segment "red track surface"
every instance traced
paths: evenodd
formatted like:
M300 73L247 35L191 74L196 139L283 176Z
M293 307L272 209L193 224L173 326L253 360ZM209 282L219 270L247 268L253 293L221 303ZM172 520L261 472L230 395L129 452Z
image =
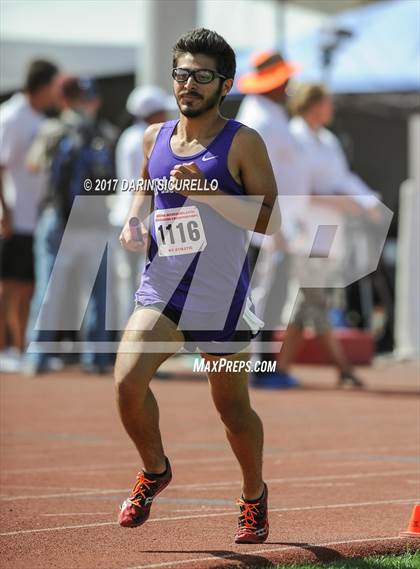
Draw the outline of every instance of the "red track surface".
M369 383L366 392L335 391L332 371L325 368L300 368L304 389L286 392L252 391L253 404L264 420L266 444L265 475L270 491L270 536L267 544L239 546L232 543L238 510L234 502L240 491L240 473L225 441L223 429L210 400L205 381L155 381L152 385L160 403L162 428L166 450L173 464L174 480L154 504L151 518L144 527L131 530L123 529L116 524L117 507L132 486L140 462L118 419L111 378L87 377L73 371L32 379L10 375L2 380L2 527L1 531L2 567L17 569L79 569L202 568L322 559L397 551L419 547L420 539L398 539L399 531L405 529L419 490L418 454L419 432L418 368L411 364L389 364L363 372Z

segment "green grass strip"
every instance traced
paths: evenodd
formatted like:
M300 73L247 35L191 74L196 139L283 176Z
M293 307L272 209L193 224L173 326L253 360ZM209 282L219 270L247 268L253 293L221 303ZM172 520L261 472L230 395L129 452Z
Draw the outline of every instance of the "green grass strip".
M269 565L270 569L320 569L321 567L324 569L420 569L420 551L415 553L408 553L401 555L386 555L367 557L368 558L338 560L334 562L322 563L311 563L288 565ZM262 569L261 568L253 568L255 569Z

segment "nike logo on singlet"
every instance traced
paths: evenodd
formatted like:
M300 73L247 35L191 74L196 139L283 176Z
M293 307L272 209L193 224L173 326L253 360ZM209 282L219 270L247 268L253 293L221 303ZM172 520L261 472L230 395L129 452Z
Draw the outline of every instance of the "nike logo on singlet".
M202 157L202 161L206 161L217 158L217 156L208 155L210 156L205 155Z

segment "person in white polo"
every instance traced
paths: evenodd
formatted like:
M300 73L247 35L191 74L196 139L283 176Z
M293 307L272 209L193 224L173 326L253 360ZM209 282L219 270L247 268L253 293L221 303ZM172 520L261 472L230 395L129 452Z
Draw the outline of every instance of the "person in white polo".
M346 252L352 247L348 233L344 238L344 232L338 232L334 239L334 249L330 250L332 242L327 234L312 243L307 242L309 236L313 236L320 225L334 227L344 227L350 219L360 217L375 222L380 220L379 216L377 195L361 178L351 171L339 140L327 127L333 121L334 109L333 99L327 89L321 84L300 84L291 100L290 109L293 116L290 122L290 131L306 155L309 172L311 198L307 205L301 239L296 241L293 248L293 274L297 281L307 281L318 259L312 258L310 268L306 262L307 249L311 250L311 257L319 257L320 264L318 270L325 282L325 287L309 288L300 286L300 294L294 308L278 362L278 370L284 375L295 379L288 371L301 342L305 327L311 325L319 341L337 370L337 385L360 388L364 384L355 373L351 364L335 336L329 318L329 297L326 289L335 282L340 272L345 271ZM359 250L358 255L363 257L363 252Z
M4 367L9 359L11 366L19 367L20 356L25 348L25 333L34 283L33 235L37 220L39 204L46 190L46 178L41 174L30 173L26 165L26 155L45 117L43 112L54 105L56 96L55 81L58 71L57 67L48 61L36 60L29 65L23 90L15 94L0 106L0 124L1 128L0 145L0 350L5 350L8 337L14 356L2 353L2 371L8 370Z

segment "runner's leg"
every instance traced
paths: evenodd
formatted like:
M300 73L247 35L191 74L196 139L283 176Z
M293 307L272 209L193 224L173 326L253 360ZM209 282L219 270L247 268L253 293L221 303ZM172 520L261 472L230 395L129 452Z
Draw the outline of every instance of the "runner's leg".
M250 500L259 498L263 491L262 466L263 438L263 427L260 419L250 404L248 385L248 373L244 370L239 372L224 371L220 372L208 372L208 378L214 403L224 424L228 440L241 468L243 477L243 498ZM238 360L247 362L249 358L249 353L241 353L223 357L230 361ZM210 362L220 360L220 356L202 354L203 358Z
M125 428L137 448L147 472L159 473L165 470L165 459L159 426L159 409L155 398L149 387L150 382L160 365L180 348L185 341L182 332L177 329L177 325L165 316L153 309L142 308L133 313L129 320L118 351L115 368L115 376L117 397L120 415ZM148 352L148 342L162 344L163 353ZM136 342L139 348L131 351L124 347L124 342ZM163 347L168 342L175 343L175 347Z

